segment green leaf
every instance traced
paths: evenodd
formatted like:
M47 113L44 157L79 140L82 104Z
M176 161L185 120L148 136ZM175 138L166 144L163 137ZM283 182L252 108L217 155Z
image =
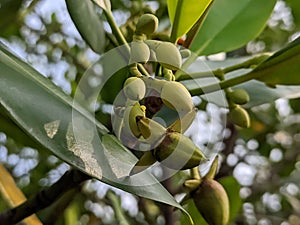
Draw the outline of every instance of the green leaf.
M125 49L124 45L120 47L116 48L111 51L105 53L105 54L99 61L99 62L102 66L103 70L103 72L101 76L105 81L102 88L101 89L100 96L101 94L101 99L107 103L108 103L112 104L119 93L122 90L125 80L130 76L128 68L128 64L127 59L126 61L121 53L125 50Z
M113 136L107 133L108 131L103 125L96 121L92 115L64 93L48 79L39 74L38 72L12 54L1 44L0 49L0 105L5 112L31 139L44 147L66 162L93 177L113 186L143 197L148 198L171 205L180 209L188 216L186 212L176 201L166 189L147 170L134 176L128 177L130 170L137 160L135 156L126 148Z
M43 147L34 141L12 120L11 120L5 112L5 109L2 108L0 104L0 122L1 126L0 127L0 131L6 133L8 136L13 138L18 144L22 144L24 146L28 146L30 147L39 149Z
M232 221L238 214L242 205L242 200L240 196L239 195L240 190L240 186L239 184L234 177L230 176L229 177L225 177L218 180L222 185L227 193L229 199L230 211L230 221Z
M189 201L188 199L187 205L185 207L187 211L191 216L194 222L194 225L208 225L208 224L199 212L193 200L191 198ZM182 217L180 221L181 223L179 224L183 225L187 225L188 223L188 222L187 218L183 217Z
M201 16L206 10L210 4L211 4L212 0L167 0L168 7L168 11L171 23L172 24L171 41L174 42L183 35L187 33Z
M113 104L114 101L117 95L119 94L123 87L123 85L125 81L130 75L128 72L128 68L126 67L118 71L112 76L108 79L100 93L101 95L101 99L107 103Z
M109 0L93 0L95 3L96 4L104 10L106 11L110 11L111 9L111 4Z
M210 8L213 2L212 0L209 5L206 9L204 13L202 13L202 14L196 22L186 34L186 37L182 46L185 48L190 48L190 46L198 32L203 23Z
M225 51L228 51L236 49L244 45L248 42L253 39L262 31L265 26L266 22L269 17L276 2L276 0L261 1L262 0L246 0L242 1L238 0L215 0L214 4L212 5L205 20L193 42L190 49L198 55L207 55Z
M102 53L104 48L105 42L105 33L102 22L100 20L95 10L94 4L89 0L80 0L82 1L74 0L66 0L67 9L75 25L82 37L92 49L94 51L98 53Z
M252 76L258 80L264 82L270 86L274 86L278 84L285 85L300 85L300 55L300 37L299 37L284 48L274 54L263 62L247 75Z

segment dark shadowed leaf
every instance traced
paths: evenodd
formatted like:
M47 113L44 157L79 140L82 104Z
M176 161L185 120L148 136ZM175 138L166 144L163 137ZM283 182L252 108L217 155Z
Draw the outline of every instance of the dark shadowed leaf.
M19 31L20 24L18 22L20 16L19 13L22 6L22 0L0 0L0 35L3 37L9 37L13 35L18 35Z
M105 40L105 33L102 22L100 20L95 10L94 4L89 0L83 0L79 1L75 0L66 0L66 4L70 15L77 29L82 37L93 50L98 53L102 53L104 48Z

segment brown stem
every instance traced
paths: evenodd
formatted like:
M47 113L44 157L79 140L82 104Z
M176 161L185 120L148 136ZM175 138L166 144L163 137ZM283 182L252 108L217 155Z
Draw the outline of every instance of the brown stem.
M160 206L163 216L165 220L165 225L171 225L175 224L174 209L174 208L170 206L165 204L161 204Z
M161 211L165 220L165 225L171 225L175 224L175 220L174 207L170 206L166 204L162 203L163 204L159 204ZM169 178L162 181L163 186L173 195L174 195L176 190L174 190L174 186L172 184L172 180L173 179ZM168 177L169 176L168 172L169 174L168 170L163 169L163 171L164 175Z
M227 128L230 130L231 134L228 138L223 141L223 142L225 145L226 146L222 153L227 157L230 153L232 153L237 139L238 137L238 132L234 124L233 124L229 122L227 124ZM221 165L220 171L219 172L216 176L216 179L218 179L225 176L231 175L232 171L232 168L227 165L226 160L224 160Z
M90 178L89 176L77 170L72 169L68 171L55 183L51 186L41 191L35 195L30 198L25 202L20 205L1 214L0 215L0 225L12 225L17 223L34 213L49 206L60 197L64 193L72 189L77 187L80 183Z

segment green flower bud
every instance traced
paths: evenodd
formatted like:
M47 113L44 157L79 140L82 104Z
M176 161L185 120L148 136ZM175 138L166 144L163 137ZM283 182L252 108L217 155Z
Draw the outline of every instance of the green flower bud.
M182 61L181 55L180 52L174 44L169 42L162 42L162 44L157 47L156 52L157 61L163 66L168 69L173 70L177 70L181 67Z
M136 26L136 30L135 33L140 34L144 34L148 35L153 33L155 32L157 28L159 23L158 19L155 15L151 14L145 14L140 17Z
M230 110L228 114L228 119L234 123L235 124L239 126L244 128L248 128L250 125L250 118L248 112L243 108L238 105L235 106L235 107L228 109Z
M173 43L169 42L165 42L153 40L146 40L145 42L149 47L151 49L155 52L156 59L158 63L159 63L166 68L172 70L178 70L181 66L182 60L180 52L177 47Z
M146 44L142 41L133 41L135 42L131 42L131 50L129 64L136 63L145 63L149 60L150 56L150 50L147 44Z
M249 94L243 89L238 89L234 90L228 93L228 96L232 102L233 101L235 104L242 105L248 103L250 99Z
M228 224L229 220L229 211L230 209L229 204L229 200L226 192L221 184L214 180L210 179L204 178L196 191L192 192L191 195L198 210L209 225L224 225Z
M205 157L199 148L187 137L178 132L168 131L164 139L157 148L154 149L153 153L155 158L164 165L172 169L179 169L181 170L190 169L199 165L200 163Z
M146 92L146 88L145 84L142 79L141 79L137 77L131 77L127 79L126 80L123 86L124 86L123 91L127 98L134 101L138 101L144 98Z
M165 105L166 105L171 108L176 110L178 113L183 112L189 112L193 110L194 106L191 95L190 94L186 88L181 83L174 81L168 81L170 82L166 82L161 91L161 96L160 96Z

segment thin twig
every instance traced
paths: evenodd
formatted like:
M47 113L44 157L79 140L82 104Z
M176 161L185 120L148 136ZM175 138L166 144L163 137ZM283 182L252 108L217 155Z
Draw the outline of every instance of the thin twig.
M111 191L108 191L107 194L107 196L110 201L115 213L117 219L120 224L125 225L129 225L130 223L128 222L124 212L123 208L121 207L120 200L116 194Z
M228 138L224 139L223 143L225 144L225 149L221 152L225 155L226 159L230 153L231 154L233 152L237 138L238 138L238 131L235 126L235 125L229 122L226 127L226 128L230 130L231 134ZM216 179L227 176L232 175L232 168L227 165L226 160L224 160L221 165L220 171L219 172L216 176Z
M165 220L165 225L171 225L175 224L175 220L176 220L174 212L174 207L171 206L163 203L159 204L158 204L160 208L162 213ZM169 178L162 181L163 186L173 195L174 193L174 185L172 185L172 181L171 178ZM169 176L169 171L165 169L163 169L164 176Z
M12 225L17 223L36 212L47 207L57 200L64 193L76 187L81 183L86 180L91 178L89 176L77 170L71 169L73 170L68 171L55 183L51 186L41 191L27 200L26 202L1 214L0 215L0 225Z

